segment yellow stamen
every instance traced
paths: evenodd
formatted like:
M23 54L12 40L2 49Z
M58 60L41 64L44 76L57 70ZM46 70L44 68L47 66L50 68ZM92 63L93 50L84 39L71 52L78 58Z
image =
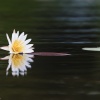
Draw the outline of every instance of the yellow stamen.
M17 68L20 67L23 63L23 58L24 60L23 55L18 54L14 54L12 57L12 64L15 65L13 66Z
M16 54L22 52L23 52L24 46L23 47L23 42L20 40L15 40L13 44L12 45L12 51Z

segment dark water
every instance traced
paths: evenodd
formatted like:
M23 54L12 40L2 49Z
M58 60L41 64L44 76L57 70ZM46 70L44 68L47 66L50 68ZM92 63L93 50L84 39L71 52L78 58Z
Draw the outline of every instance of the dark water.
M100 46L100 34L99 36L100 28L100 0L27 0L12 0L6 1L8 0L3 0L0 4L0 46L8 45L7 44L5 33L7 33L11 36L13 29L19 30L20 32L24 32L28 34L28 38L32 38L32 43L34 43L35 48L35 52L61 52L70 53L70 56L42 56L37 56L35 55L33 59L35 61L32 63L30 63L32 67L27 69L27 73L23 76L23 74L14 77L10 69L7 76L6 69L8 65L8 60L0 61L0 99L3 100L99 100L100 98L100 52L96 52L82 51L81 47L95 47ZM0 50L0 57L8 56L8 52Z

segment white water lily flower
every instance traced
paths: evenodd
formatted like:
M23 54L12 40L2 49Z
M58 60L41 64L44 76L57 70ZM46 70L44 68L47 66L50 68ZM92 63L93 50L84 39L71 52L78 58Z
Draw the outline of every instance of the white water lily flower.
M95 47L97 48L82 48L83 50L94 51L100 51L100 47Z
M34 50L33 45L34 44L28 44L31 40L32 39L27 39L26 41L27 35L27 33L25 36L23 31L19 36L19 31L15 32L15 29L12 34L12 38L11 41L8 35L9 34L6 34L9 45L7 46L1 47L1 49L5 50L10 51L10 53L18 54L19 53L30 53L34 52L33 48Z
M8 75L8 72L11 67L12 73L12 75L15 76L19 76L19 73L21 75L25 75L27 72L27 68L31 68L31 67L30 63L34 61L33 60L32 58L34 58L34 55L26 54L20 55L22 54L10 54L10 56L7 56L3 58L0 59L3 60L8 60L8 64L9 63L7 68L6 71L6 75Z

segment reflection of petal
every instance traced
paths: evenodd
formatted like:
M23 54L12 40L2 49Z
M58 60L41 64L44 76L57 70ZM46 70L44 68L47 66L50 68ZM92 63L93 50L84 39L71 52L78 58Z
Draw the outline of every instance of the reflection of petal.
M20 72L20 75L25 76L23 75L27 75L27 72Z
M32 62L34 61L30 58L28 58L27 61Z
M32 57L33 59L34 55L26 54L10 54L10 56L7 56L3 58L0 59L3 60L8 60L6 59L10 60L7 62L9 63L7 68L6 71L6 75L8 75L8 72L11 66L11 68L13 77L14 76L19 76L19 74L23 76L27 74L27 68L31 68L31 67L30 63L34 61L33 60Z
M6 71L6 77L8 75L8 71Z
M19 74L22 76L27 75L27 72L12 72L12 75L15 76L19 76ZM6 72L6 75L8 75L8 72Z
M2 60L8 60L9 58L9 56L4 56L6 57L0 58Z
M8 71L10 69L11 63L9 63L7 68L6 71Z
M15 76L19 76L19 72L12 72L12 75Z

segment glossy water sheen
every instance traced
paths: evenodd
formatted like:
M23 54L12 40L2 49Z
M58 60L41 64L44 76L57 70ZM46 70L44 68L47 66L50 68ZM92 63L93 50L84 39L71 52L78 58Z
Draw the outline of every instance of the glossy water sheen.
M35 52L60 52L69 53L72 55L64 56L43 56L35 55L33 59L35 61L32 63L30 63L32 67L27 69L27 73L23 77L22 75L16 76L12 76L11 68L8 72L10 73L5 72L8 65L8 61L6 60L0 61L0 99L3 100L99 100L100 98L100 52L96 52L82 51L81 47L93 47L100 46L100 2L99 0L18 0L4 0L0 2L0 46L4 46L8 44L6 38L5 33L7 33L11 36L13 29L19 30L20 32L24 31L27 35L28 33L28 37L33 39L31 43L34 43L35 48ZM0 57L8 56L8 52L0 50Z

